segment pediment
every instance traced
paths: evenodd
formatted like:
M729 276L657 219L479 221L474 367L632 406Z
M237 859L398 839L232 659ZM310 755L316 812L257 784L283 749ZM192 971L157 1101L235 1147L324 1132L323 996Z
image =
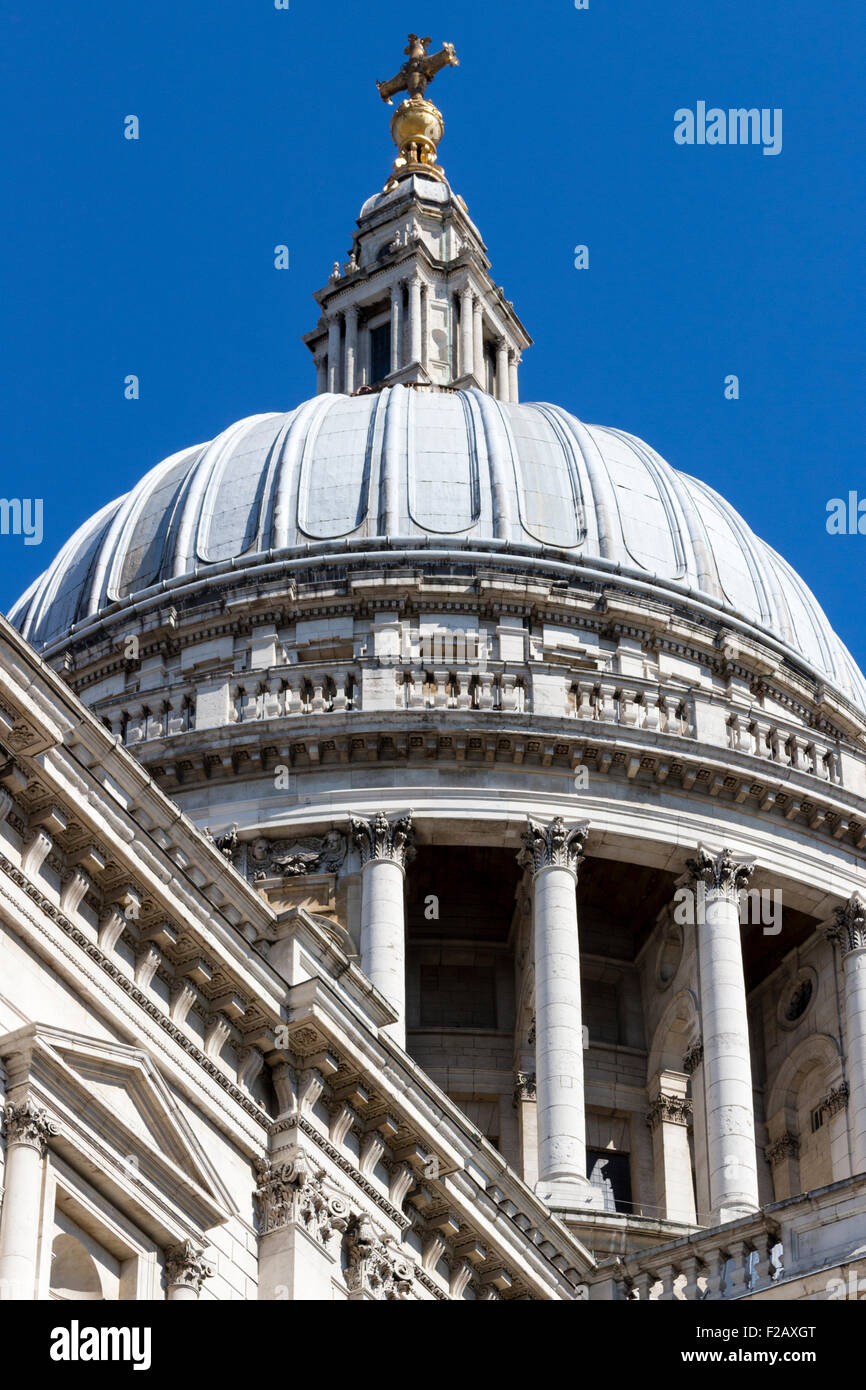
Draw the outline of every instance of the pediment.
M105 1184L132 1183L155 1194L171 1194L170 1201L203 1228L223 1223L234 1209L234 1203L178 1101L148 1054L135 1046L85 1036L36 1024L0 1039L0 1056L29 1053L29 1082L57 1116L61 1126L60 1149L100 1155L100 1171Z

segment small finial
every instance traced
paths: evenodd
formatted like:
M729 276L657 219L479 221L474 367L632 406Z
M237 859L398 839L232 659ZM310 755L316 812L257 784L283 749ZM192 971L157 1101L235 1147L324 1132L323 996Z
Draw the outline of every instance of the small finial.
M392 97L403 90L409 94L392 117L391 132L399 153L386 191L401 177L414 172L420 172L438 179L444 179L444 172L436 163L437 147L444 133L444 121L437 107L426 98L427 87L443 67L460 65L453 44L446 42L437 54L428 55L431 38L410 34L406 50L407 60L394 78L386 82L377 82L377 88L384 102L393 106Z

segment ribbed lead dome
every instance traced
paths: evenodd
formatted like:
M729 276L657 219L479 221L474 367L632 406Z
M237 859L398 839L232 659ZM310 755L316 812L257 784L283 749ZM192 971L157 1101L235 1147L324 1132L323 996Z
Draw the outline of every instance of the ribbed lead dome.
M254 416L235 423L211 442L176 453L153 469L125 496L110 504L82 526L12 610L11 619L37 648L50 646L105 609L160 585L179 587L206 567L228 561L251 564L297 548L320 554L366 539L389 538L392 544L449 543L462 550L495 544L622 572L651 584L692 592L778 639L862 707L866 707L866 682L808 588L779 555L754 535L739 514L708 486L673 469L646 443L620 430L587 425L550 403L506 404L478 391L425 391L397 387L359 396L321 394L290 412Z

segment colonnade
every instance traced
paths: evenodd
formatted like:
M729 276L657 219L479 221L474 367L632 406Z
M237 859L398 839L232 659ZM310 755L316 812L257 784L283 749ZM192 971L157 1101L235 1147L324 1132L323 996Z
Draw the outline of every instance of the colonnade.
M517 403L519 396L519 370L521 356L485 313L482 295L467 283L456 298L455 333L456 361L453 365L455 379L473 379L483 390L488 388L488 370L485 344L490 343L493 353L493 393L498 400ZM361 323L361 304L357 302L329 312L327 346L321 346L315 356L318 392L351 394L372 382L368 333ZM420 274L416 273L393 283L390 288L390 375L412 366L429 369L430 341L428 318L430 287Z
M700 846L686 873L701 909L696 920L702 1036L683 1063L683 1072L656 1078L649 1114L657 1175L661 1173L668 1218L695 1221L687 1128L689 1113L686 1089L689 1074L706 1141L705 1193L709 1209L701 1217L717 1225L760 1209L746 988L740 939L739 896L754 867L725 849L715 854ZM537 1191L556 1208L592 1206L599 1200L587 1177L583 1030L581 1009L578 882L588 825L566 825L558 818L544 824L528 822L519 861L530 872L532 887L538 1166ZM398 1012L398 1021L386 1031L405 1047L405 931L404 880L413 837L411 812L392 822L381 813L371 820L353 820L353 832L362 856L361 967ZM838 912L832 934L842 947L855 1171L866 1171L866 903L857 896Z

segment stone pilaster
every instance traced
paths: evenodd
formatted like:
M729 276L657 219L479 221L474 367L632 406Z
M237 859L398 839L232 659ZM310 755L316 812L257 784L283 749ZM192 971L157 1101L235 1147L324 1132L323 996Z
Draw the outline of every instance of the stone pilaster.
M747 1007L739 924L739 892L747 885L754 867L751 861L739 860L725 847L716 855L699 845L696 858L686 865L693 885L704 892L696 895L704 910L696 913L703 1040L703 1070L706 1113L708 1182L711 1221L724 1222L759 1209L755 1131Z
M383 811L371 819L353 817L351 822L352 835L362 857L361 967L374 985L394 1007L398 1014L398 1022L383 1030L401 1046L405 1048L405 920L404 891L405 867L414 855L412 817L411 812L391 822Z
M688 1074L664 1071L656 1077L651 1093L652 1097L647 1122L652 1134L654 1170L656 1179L656 1201L661 1213L667 1220L693 1224L695 1220L695 1204L688 1133L692 1112L691 1101L687 1098Z
M576 897L577 876L588 828L586 824L567 826L558 817L545 826L530 821L524 834L520 862L532 871L535 970L537 1123L538 1127L538 1195L557 1208L593 1205L598 1200L586 1177L586 1129L584 1107L583 1046L579 942Z
M845 1016L845 1042L848 1097L849 1127L854 1175L866 1172L866 900L856 892L845 905L835 910L835 921L826 934L840 946L843 978Z
M329 1301L333 1296L332 1279L338 1274L341 1242L353 1215L344 1194L328 1186L324 1171L313 1167L303 1151L298 1148L282 1152L274 1160L262 1159L255 1162L258 1176L255 1197L260 1233L259 1258L259 1297L264 1300Z

